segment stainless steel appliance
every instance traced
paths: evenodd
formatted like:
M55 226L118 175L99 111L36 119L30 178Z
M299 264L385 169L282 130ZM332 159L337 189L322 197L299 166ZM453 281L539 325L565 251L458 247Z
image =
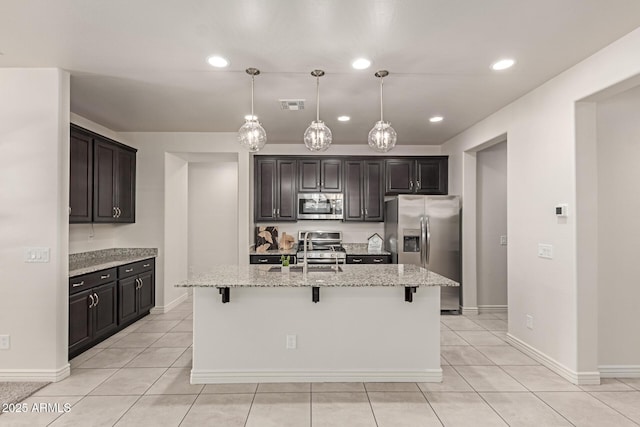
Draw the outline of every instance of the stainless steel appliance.
M343 193L298 193L297 202L297 219L343 219Z
M392 253L392 263L412 264L424 267L441 275L461 283L461 241L460 234L461 226L460 217L461 205L459 196L436 196L400 195L385 202L385 248ZM461 295L461 287L441 287L441 311L458 313L462 304Z
M296 255L298 263L303 263L305 258L305 253L304 249L306 244L307 249L306 254L306 259L308 264L346 263L346 251L342 245L342 232L336 231L299 231L298 236L298 251Z

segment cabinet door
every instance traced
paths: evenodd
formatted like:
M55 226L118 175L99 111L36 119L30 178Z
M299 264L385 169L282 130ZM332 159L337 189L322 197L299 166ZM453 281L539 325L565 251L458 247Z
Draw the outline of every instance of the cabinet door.
M299 160L298 164L299 177L298 192L319 192L321 189L321 181L320 160L312 160Z
M69 354L73 356L82 348L88 345L92 340L92 325L91 310L89 307L91 304L90 294L93 295L93 290L88 290L70 296L69 301Z
M70 152L69 211L69 223L88 223L92 221L92 204L93 176L92 172L93 158L93 141L92 137L82 132L72 128L70 135Z
M277 173L276 170L276 159L269 159L257 158L255 165L255 192L254 209L256 222L265 221L272 221L276 219L276 192L275 194Z
M155 288L154 277L153 272L149 271L141 274L138 277L140 283L140 287L138 291L138 300L139 304L138 309L138 315L144 314L148 312L155 304L155 300L154 296L155 292Z
M295 221L297 216L296 195L297 162L294 160L277 160L277 171L276 190L277 194L276 217L281 221Z
M320 164L321 168L320 179L320 183L321 191L326 192L342 192L342 160L336 159L327 159L325 160L321 160Z
M93 222L115 222L115 197L116 179L115 174L117 158L118 148L112 144L97 139L94 144L94 194L93 217Z
M135 223L135 188L136 166L136 153L128 150L118 149L117 154L116 191L116 203L115 205L118 209L118 214L116 218L116 222Z
M364 220L374 222L382 222L384 219L384 203L383 188L384 166L383 161L364 161L364 186L363 201L365 213Z
M125 279L118 280L118 305L119 309L118 314L118 323L121 325L126 323L136 318L138 314L138 305L137 276L133 276Z
M345 161L345 206L344 217L345 221L362 221L364 218L363 193L363 161Z
M118 326L117 313L116 281L97 287L92 290L95 300L92 314L93 318L94 332L94 339L101 337L112 331Z
M448 194L447 181L448 183L448 158L444 157L435 157L433 158L418 159L417 163L416 188L416 192L420 194L440 195L444 195Z
M385 194L409 194L414 192L414 167L415 161L410 159L388 159L385 164L386 170L386 177Z

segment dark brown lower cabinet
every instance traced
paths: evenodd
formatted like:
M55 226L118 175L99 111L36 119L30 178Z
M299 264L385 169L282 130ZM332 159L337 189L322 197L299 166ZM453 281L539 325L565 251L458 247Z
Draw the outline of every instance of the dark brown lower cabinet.
M154 280L155 266L155 259L149 259L124 265L118 268L112 268L70 278L69 283L69 359L74 357L149 313L150 309L155 305L155 284Z
M98 342L116 330L118 326L117 315L116 282L112 282L102 285L71 295L69 299L69 357L73 357Z

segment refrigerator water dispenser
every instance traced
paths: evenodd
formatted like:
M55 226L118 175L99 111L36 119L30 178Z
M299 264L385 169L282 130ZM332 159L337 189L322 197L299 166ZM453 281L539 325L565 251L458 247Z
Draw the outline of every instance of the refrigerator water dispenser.
M403 252L420 252L420 230L404 230L403 241Z

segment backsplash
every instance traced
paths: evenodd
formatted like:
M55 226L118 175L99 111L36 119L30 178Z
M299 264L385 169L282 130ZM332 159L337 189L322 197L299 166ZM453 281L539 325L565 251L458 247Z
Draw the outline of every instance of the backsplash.
M368 238L373 234L377 232L380 236L384 236L384 223L370 222L372 223L358 222L347 222L326 220L322 221L312 221L306 220L295 223L286 222L274 223L259 223L255 226L278 226L279 235L282 235L284 231L288 234L294 235L297 240L298 231L341 231L343 234L343 242L348 243L366 243Z

